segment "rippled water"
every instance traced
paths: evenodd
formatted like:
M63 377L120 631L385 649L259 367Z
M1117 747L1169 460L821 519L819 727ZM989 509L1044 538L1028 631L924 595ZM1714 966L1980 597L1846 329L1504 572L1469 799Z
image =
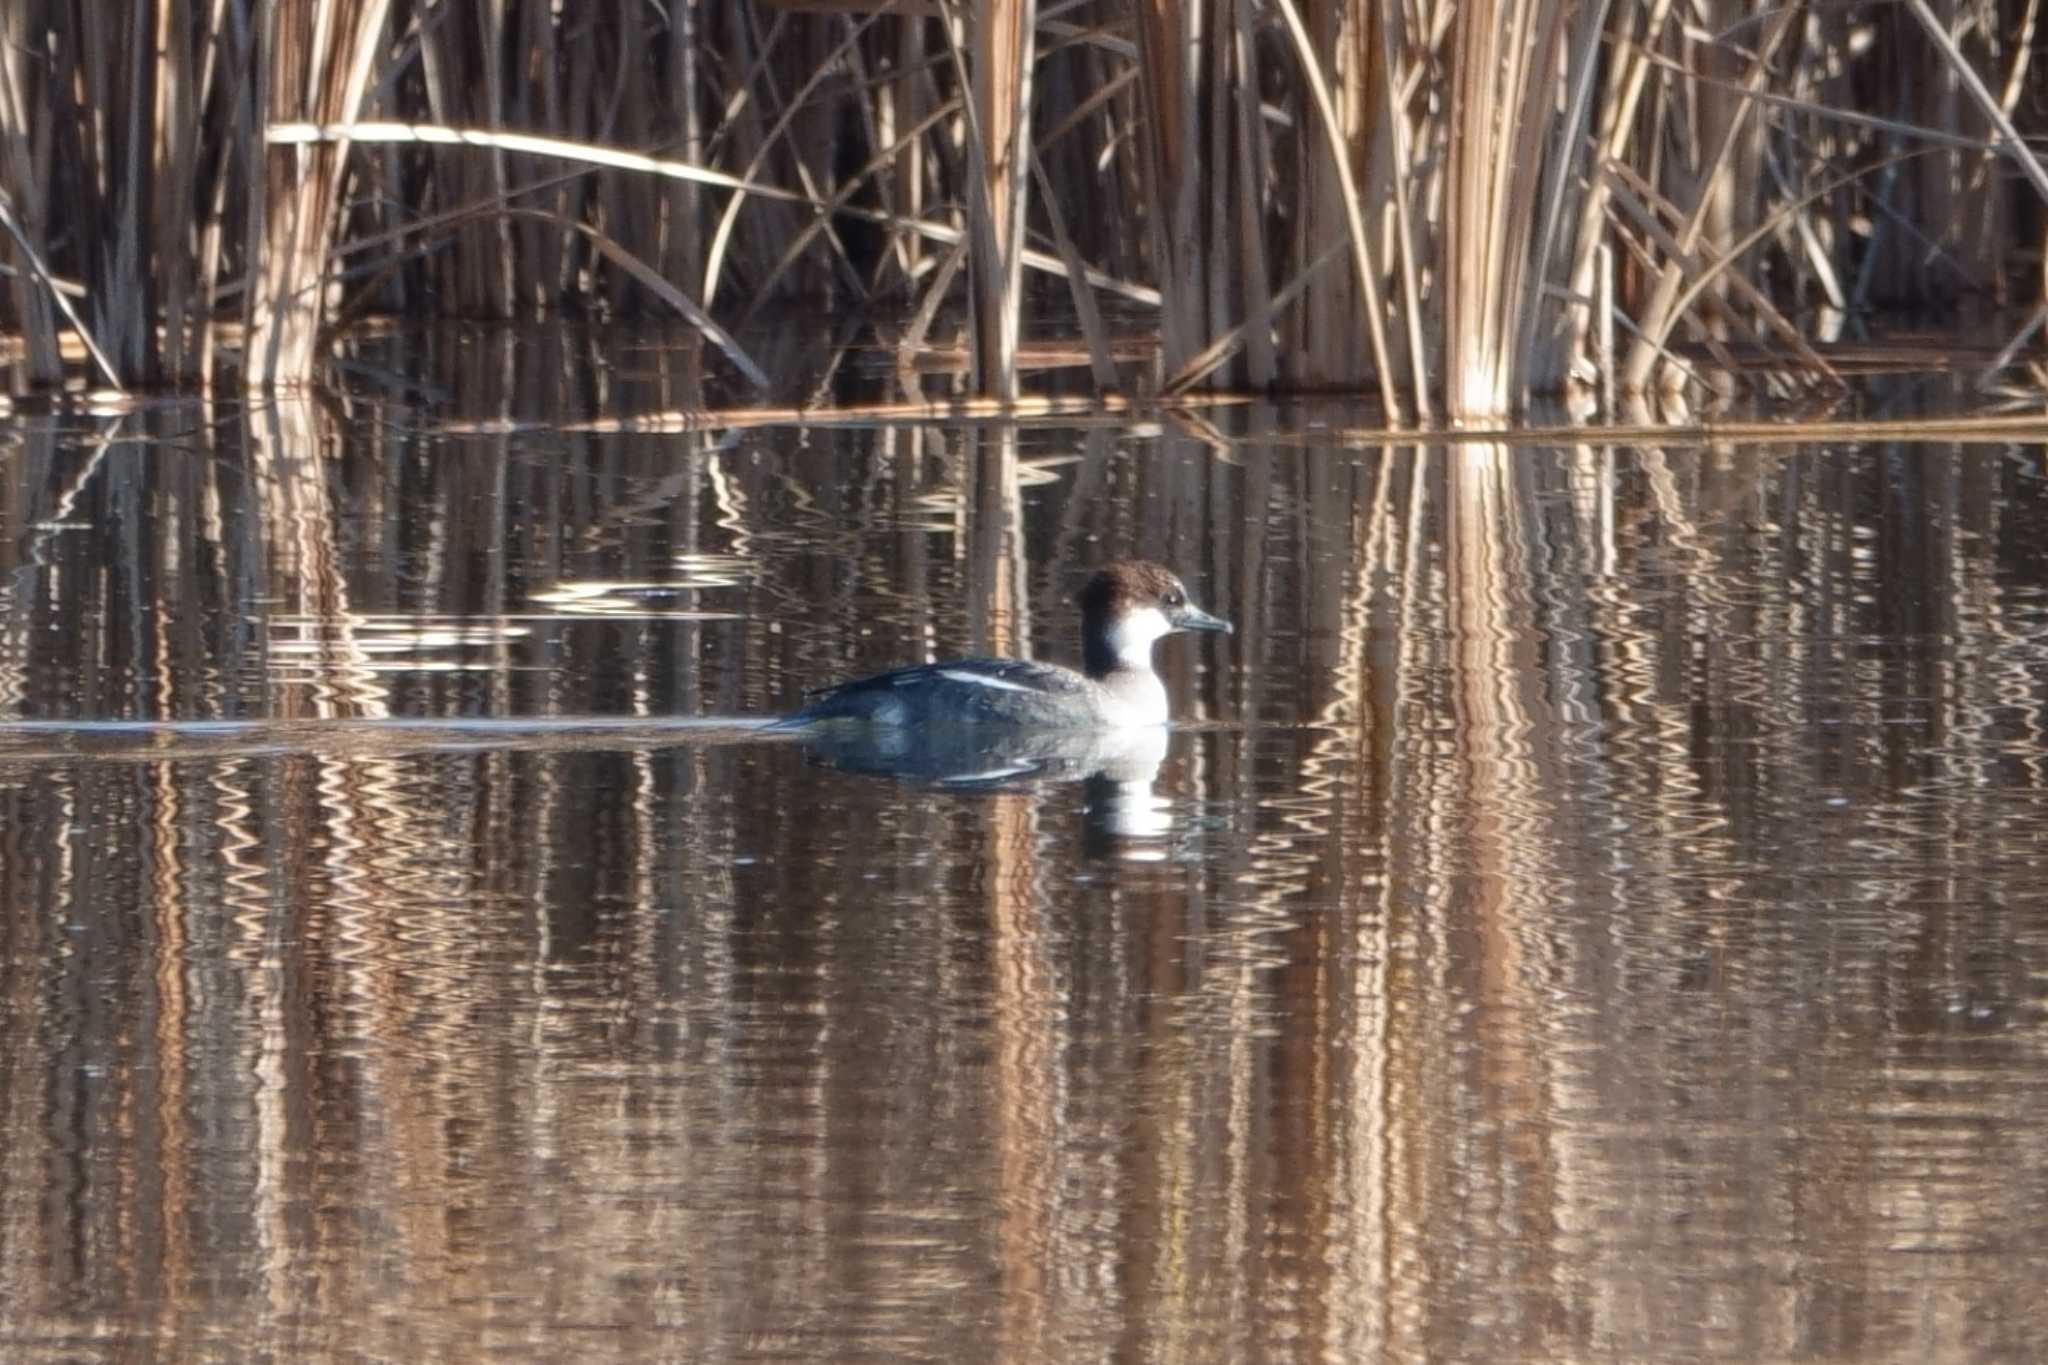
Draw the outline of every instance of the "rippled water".
M25 426L0 459L0 1354L9 1359L1912 1360L2032 1359L2048 1318L2048 484L2040 445L1522 450L1305 444L1296 417L1251 412L1190 433L1156 427L465 434L387 411L347 422L291 410L209 424L172 410L88 430ZM1184 725L1154 752L1031 758L1003 779L940 768L878 777L742 726L847 673L979 647L1073 656L1067 596L1096 559L1127 551L1167 560L1239 633L1161 646Z

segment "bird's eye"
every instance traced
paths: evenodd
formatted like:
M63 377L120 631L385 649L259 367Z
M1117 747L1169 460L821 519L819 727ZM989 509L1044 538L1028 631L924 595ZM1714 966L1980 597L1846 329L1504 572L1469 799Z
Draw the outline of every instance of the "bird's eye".
M1176 608L1184 605L1186 600L1184 592L1177 588L1167 590L1163 600L1166 606Z

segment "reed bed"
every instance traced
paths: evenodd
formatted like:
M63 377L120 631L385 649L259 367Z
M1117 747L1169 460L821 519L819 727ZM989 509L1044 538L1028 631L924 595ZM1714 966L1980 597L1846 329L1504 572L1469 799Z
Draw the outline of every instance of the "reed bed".
M488 7L385 0L22 1L0 11L0 303L10 387L282 387L323 380L322 334L366 315L445 319L679 317L702 332L756 391L779 386L746 352L742 326L784 309L898 323L905 354L952 336L972 348L964 389L1002 401L1023 395L1028 341L1069 335L1096 391L1352 391L1375 395L1395 418L1498 421L1543 394L1614 408L1706 399L1760 352L1778 392L1840 384L1830 345L1891 308L1961 327L1975 304L2033 309L2002 358L2018 358L2048 312L2047 89L2035 69L2041 0L1757 10L1714 0L1134 0L797 0L593 8L519 0ZM1136 319L1154 341L1136 363L1111 337Z

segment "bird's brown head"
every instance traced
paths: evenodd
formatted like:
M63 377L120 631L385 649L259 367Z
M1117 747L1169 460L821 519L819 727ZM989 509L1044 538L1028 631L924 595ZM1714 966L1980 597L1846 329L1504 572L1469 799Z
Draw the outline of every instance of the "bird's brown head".
M1151 644L1163 635L1181 630L1231 632L1230 622L1195 608L1179 576L1156 562L1124 558L1101 567L1089 580L1078 597L1083 615L1085 651L1084 666L1090 676L1099 677L1119 667L1148 667Z

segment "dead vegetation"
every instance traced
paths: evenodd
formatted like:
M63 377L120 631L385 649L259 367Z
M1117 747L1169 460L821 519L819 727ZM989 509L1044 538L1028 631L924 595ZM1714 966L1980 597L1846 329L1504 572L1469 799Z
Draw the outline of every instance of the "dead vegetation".
M1195 0L979 0L975 5L827 0L585 7L517 0L489 7L363 0L22 1L0 11L0 322L15 339L7 380L16 392L70 382L127 388L293 385L321 377L320 329L366 314L443 319L671 315L698 327L752 384L768 383L738 338L741 325L787 305L896 316L907 357L956 335L972 348L960 384L998 400L1022 394L1027 342L1068 335L1098 390L1350 390L1376 395L1396 418L1485 421L1519 410L1532 394L1698 396L1741 353L1763 353L1784 385L1839 383L1827 346L1882 308L1932 309L1954 326L1962 301L2043 310L2047 103L2035 64L2040 0L1761 10L1708 0ZM1124 341L1135 324L1157 340L1136 363Z

